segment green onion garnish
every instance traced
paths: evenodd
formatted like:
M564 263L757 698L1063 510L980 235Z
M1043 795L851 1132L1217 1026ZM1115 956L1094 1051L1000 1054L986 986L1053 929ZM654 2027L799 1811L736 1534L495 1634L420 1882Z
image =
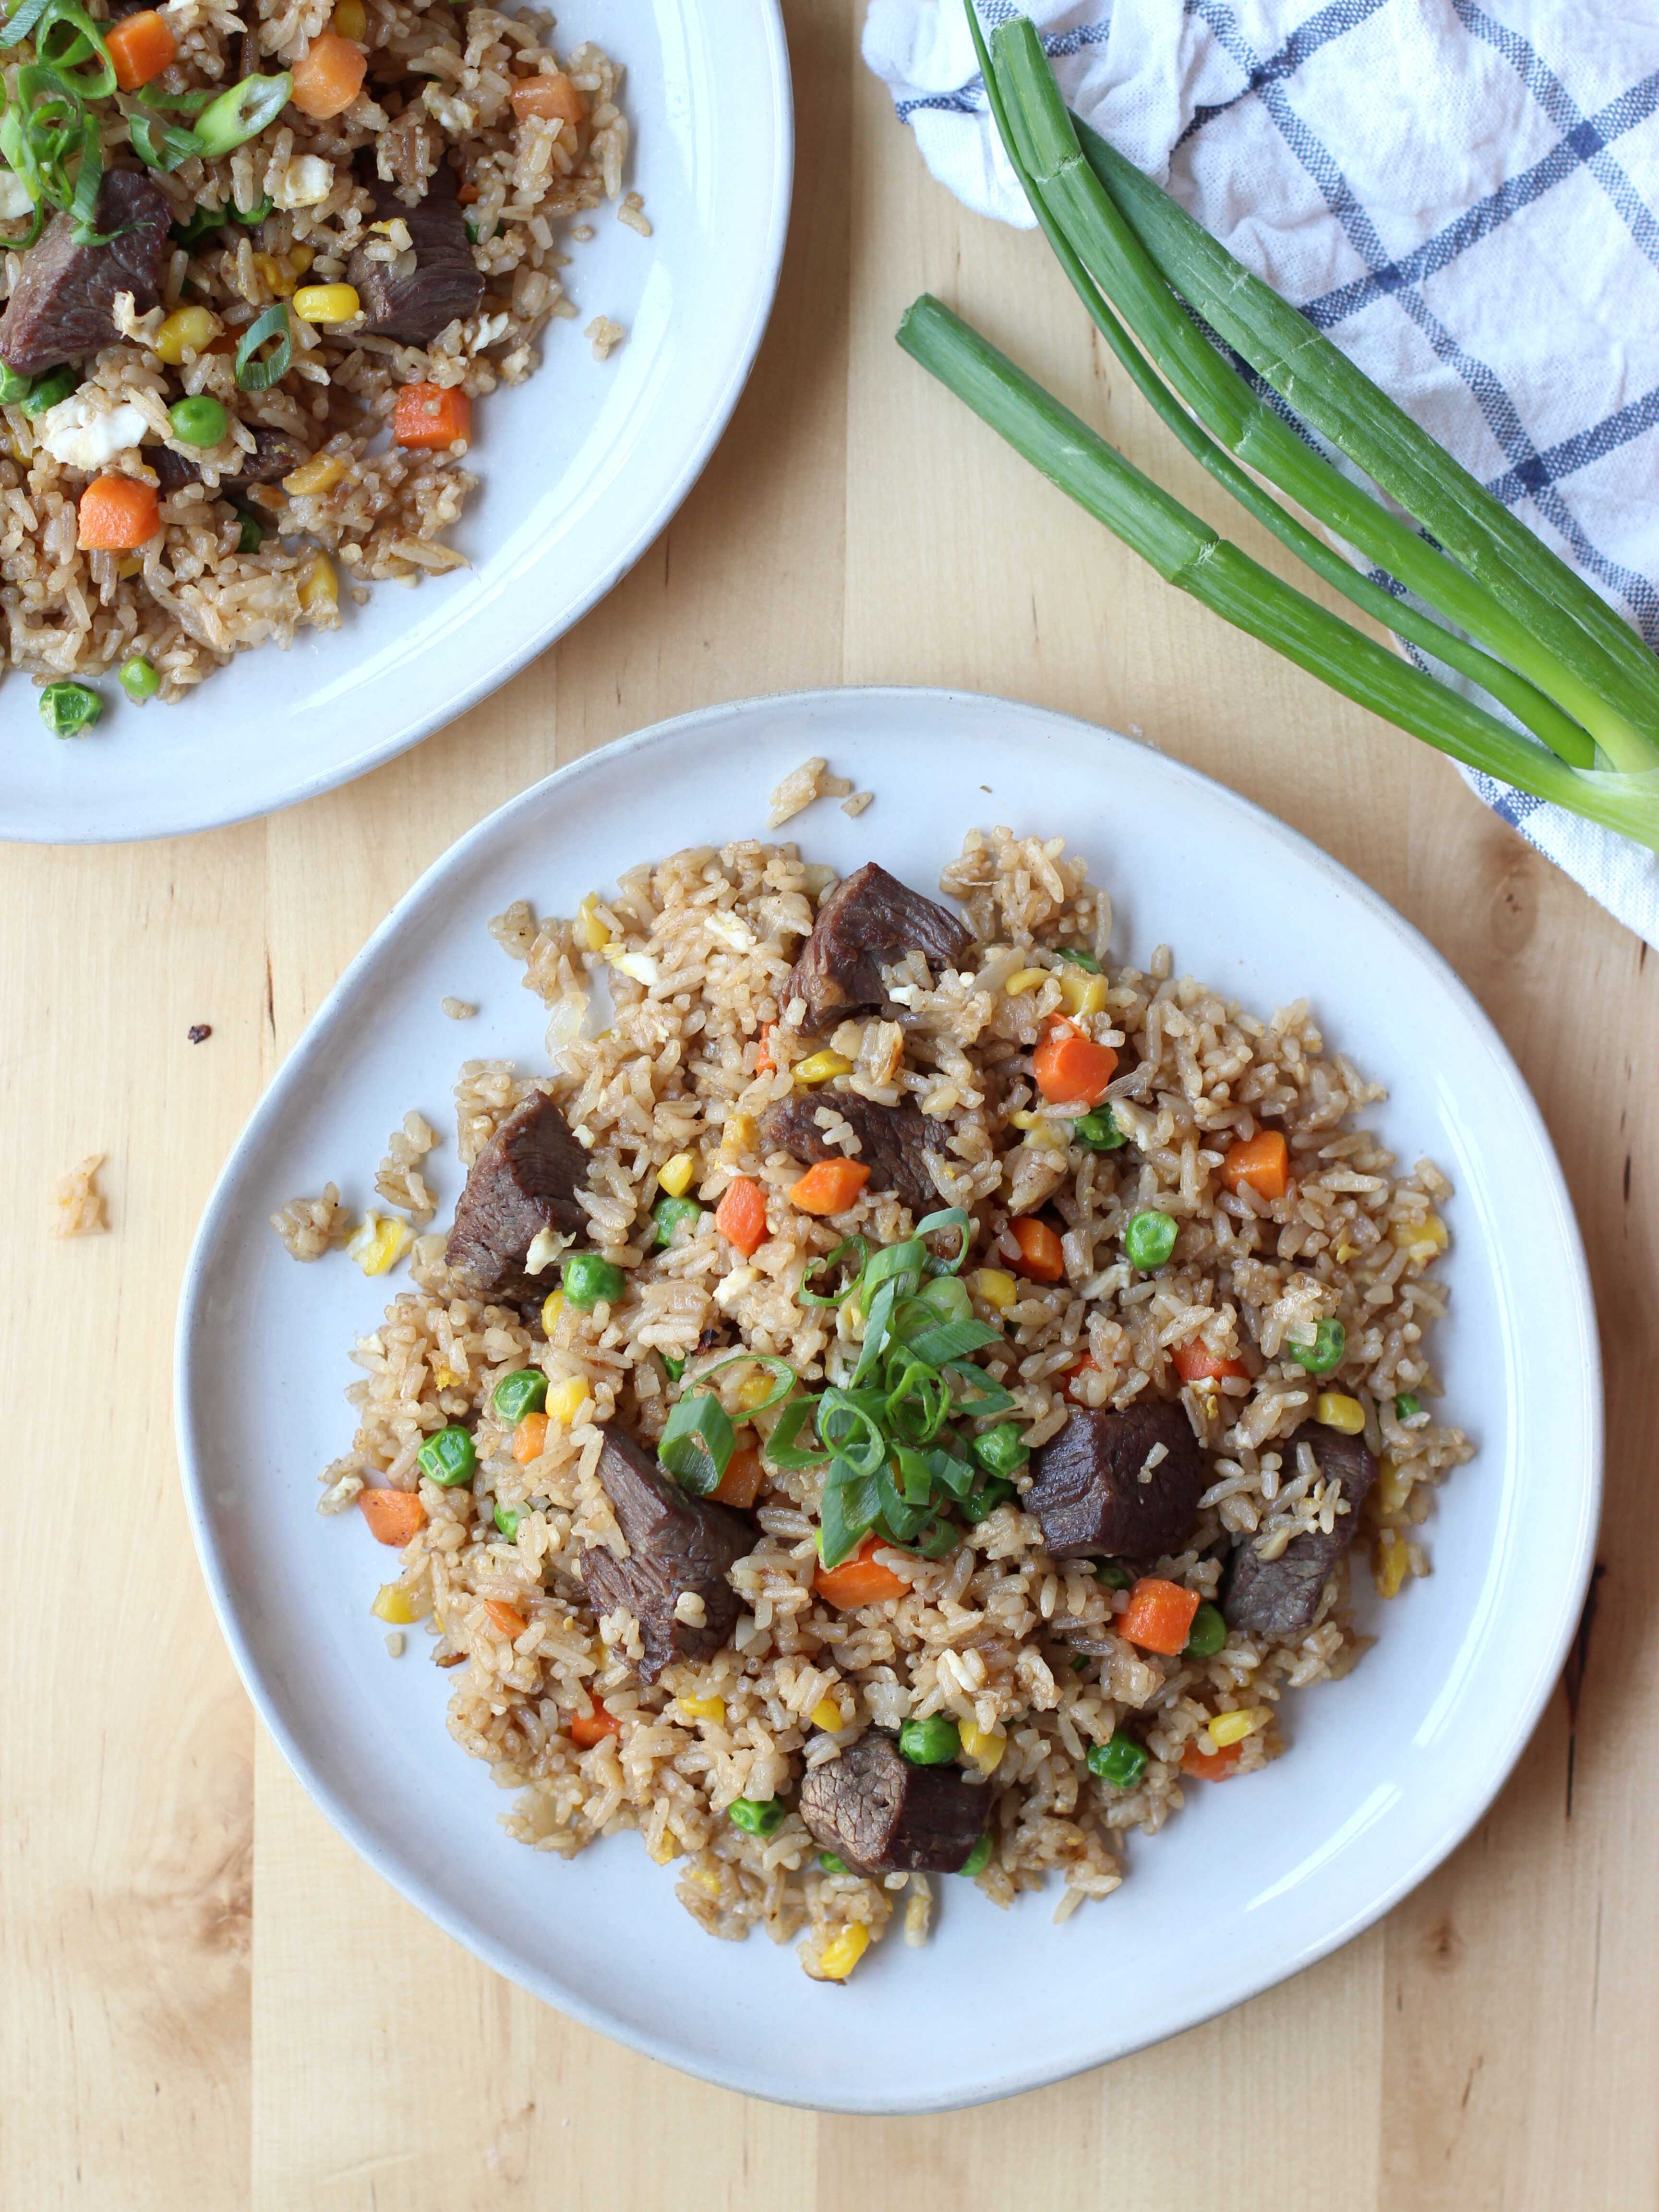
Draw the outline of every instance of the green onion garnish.
M686 1490L695 1496L708 1496L717 1489L735 1449L735 1431L719 1401L711 1392L699 1391L679 1399L670 1412L657 1449L659 1463Z
M234 379L239 389L253 392L264 391L280 381L292 362L292 345L286 306L279 301L261 313L242 335L234 356ZM260 347L271 340L276 341L271 352L261 359L257 357Z
M289 72L270 76L252 76L213 99L198 114L192 132L198 151L208 159L222 156L256 136L275 120L292 95L293 78Z

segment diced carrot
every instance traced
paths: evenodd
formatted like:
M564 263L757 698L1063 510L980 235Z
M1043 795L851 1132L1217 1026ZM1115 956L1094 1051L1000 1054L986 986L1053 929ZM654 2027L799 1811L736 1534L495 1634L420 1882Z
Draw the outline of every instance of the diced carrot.
M1196 1778L1212 1781L1226 1778L1236 1771L1244 1747L1243 1741L1219 1747L1212 1753L1206 1753L1200 1747L1199 1741L1195 1739L1188 1741L1183 1751L1180 1765L1182 1772Z
M400 1547L408 1543L427 1521L427 1512L416 1492L388 1488L368 1488L360 1492L358 1503L372 1533L381 1544Z
M799 1210L817 1216L830 1216L844 1211L854 1203L869 1179L871 1170L861 1163L842 1158L819 1161L793 1184L788 1193L791 1203Z
M367 70L367 57L360 47L332 31L324 31L313 39L307 52L293 66L292 104L303 114L314 119L328 119L349 108L362 88Z
M423 382L399 387L393 416L393 441L405 449L441 451L471 437L471 401L461 389Z
M585 118L586 106L580 91L568 76L556 71L525 79L514 86L510 100L516 118L520 121L532 118L555 119L565 124L578 125Z
M1198 1340L1192 1340L1174 1348L1172 1359L1177 1373L1183 1382L1191 1382L1214 1378L1246 1376L1249 1371L1244 1363L1235 1358L1218 1358Z
M526 1465L540 1456L544 1449L550 1419L545 1413L538 1411L526 1413L514 1429L510 1443L511 1455L520 1465Z
M479 188L469 180L461 183L458 188L457 198L461 205L475 204L482 197Z
M1091 1354L1085 1354L1064 1370L1064 1394L1076 1403L1085 1402L1079 1397L1073 1386L1079 1376L1088 1370L1097 1370L1098 1364Z
M713 1496L717 1502L741 1509L753 1507L763 1479L763 1468L760 1450L751 1447L735 1449Z
M768 1023L761 1026L756 1063L756 1074L770 1074L776 1073L776 1065L770 1042L777 1024Z
M1011 1233L1021 1255L1022 1271L1031 1279L1046 1282L1060 1281L1064 1273L1064 1259L1060 1238L1050 1226L1032 1216L1020 1216L1011 1225Z
M1236 1193L1244 1182L1251 1185L1261 1197L1271 1200L1284 1196L1288 1182L1288 1147L1283 1133L1261 1129L1250 1138L1235 1142L1224 1156L1220 1171L1222 1182Z
M514 1640L526 1633L528 1625L524 1616L512 1605L501 1601L488 1600L483 1606L487 1617L500 1633Z
M82 550L136 551L157 534L161 527L157 492L152 487L125 477L108 475L94 478L82 493L78 511L78 544Z
M766 1200L763 1188L750 1177L738 1176L732 1182L720 1201L715 1212L715 1228L746 1258L751 1255L767 1236Z
M173 32L161 14L154 9L145 9L106 26L105 41L119 90L133 92L159 75L174 60L177 49Z
M818 1568L812 1583L815 1592L839 1609L847 1610L904 1596L911 1584L872 1559L880 1540L872 1534L864 1540L856 1553L833 1569Z
M1079 1102L1093 1108L1103 1097L1115 1071L1118 1055L1115 1048L1095 1042L1067 1019L1051 1016L1032 1059L1037 1085L1044 1098L1054 1103Z
M605 1706L595 1700L589 1713L574 1715L569 1725L569 1734L574 1742L582 1748L592 1747L607 1735L620 1734L620 1722Z
M1128 1607L1114 1623L1118 1633L1141 1648L1166 1656L1177 1656L1186 1645L1200 1600L1196 1594L1176 1583L1159 1577L1141 1577L1131 1588Z

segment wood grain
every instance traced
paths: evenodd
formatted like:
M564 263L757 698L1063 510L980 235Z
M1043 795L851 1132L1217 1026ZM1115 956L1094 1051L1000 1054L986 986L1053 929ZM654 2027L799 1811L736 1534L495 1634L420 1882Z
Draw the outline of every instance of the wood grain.
M0 2203L21 2212L458 2212L568 2203L590 2212L888 2212L1224 2205L1230 2212L1624 2212L1659 2203L1659 1917L1650 1873L1659 1744L1659 1462L1650 1409L1659 1305L1659 1147L1652 1109L1659 962L1466 795L1450 770L1168 591L974 426L892 347L898 311L924 287L962 307L1204 513L1222 511L1103 356L1037 241L973 220L933 185L856 57L857 0L789 0L801 143L795 217L778 315L731 432L672 529L581 629L480 709L365 781L267 823L171 846L6 854L0 878L5 1371L12 1405L0 1513L22 1570L3 1619L9 1699L0 1737ZM1167 2045L1048 2092L946 2118L864 2123L764 2106L693 2083L578 2028L499 1981L404 1905L324 1825L254 1726L211 1620L178 1499L169 1401L171 1318L189 1237L214 1173L266 1080L363 936L422 867L479 816L557 763L649 720L725 697L836 681L947 683L1029 698L1137 731L1304 829L1423 927L1480 996L1531 1080L1562 1154L1589 1245L1608 1358L1608 1528L1593 1631L1510 1785L1474 1838L1383 1925L1295 1982ZM70 1245L47 1238L49 1182L101 1148L113 1233Z

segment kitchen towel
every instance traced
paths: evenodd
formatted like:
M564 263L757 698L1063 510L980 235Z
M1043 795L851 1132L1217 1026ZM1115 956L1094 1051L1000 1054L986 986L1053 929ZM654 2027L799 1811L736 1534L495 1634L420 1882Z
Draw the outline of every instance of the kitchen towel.
M1541 0L1026 0L1071 104L1304 313L1659 645L1659 9ZM977 211L1027 228L1034 222L990 120L961 0L870 0L863 46L935 176ZM1659 945L1659 856L1552 805L1467 773L1483 800L1649 942ZM979 0L987 28L1016 12L1014 0Z

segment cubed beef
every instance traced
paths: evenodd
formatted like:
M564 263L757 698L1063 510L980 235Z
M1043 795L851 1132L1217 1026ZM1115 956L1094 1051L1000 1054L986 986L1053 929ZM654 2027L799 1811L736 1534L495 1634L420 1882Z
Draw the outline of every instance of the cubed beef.
M651 1684L670 1663L707 1659L725 1644L737 1620L740 1604L726 1577L732 1563L754 1548L755 1528L735 1511L690 1495L661 1470L655 1460L617 1426L607 1425L598 1471L630 1552L623 1560L602 1546L592 1546L581 1555L581 1575L589 1601L599 1616L623 1607L639 1620L643 1648L639 1676ZM678 1601L689 1593L703 1601L700 1623L679 1618Z
M218 491L227 494L240 485L276 483L309 459L309 450L287 432L261 425L252 430L256 441L254 453L244 456L234 476L221 477ZM197 464L167 446L152 449L146 457L155 467L163 495L173 493L186 484L203 481L202 471Z
M1056 1558L1097 1554L1154 1559L1181 1551L1193 1532L1208 1474L1186 1414L1177 1402L1143 1400L1123 1410L1079 1408L1070 1415L1063 1429L1032 1455L1033 1484L1024 1503L1041 1522L1046 1548Z
M547 1095L537 1092L507 1117L474 1164L458 1205L445 1255L449 1266L462 1274L477 1295L510 1304L538 1301L554 1284L526 1273L525 1263L532 1241L544 1230L579 1236L586 1220L574 1194L586 1176L586 1160L558 1108Z
M359 247L349 260L345 279L358 293L366 320L343 335L388 337L409 344L428 345L453 321L472 315L482 297L485 282L476 264L458 198L456 173L445 164L432 175L424 197L412 208L398 198L392 187L374 184L379 220L403 220L410 232L410 246L392 259L372 258L368 246Z
M872 1875L894 1871L957 1872L967 1860L986 1825L990 1800L983 1786L969 1782L956 1766L919 1766L903 1759L892 1735L872 1728L833 1760L811 1769L803 1784L799 1802L802 1819L817 1841L856 1873Z
M1357 1534L1361 1510L1376 1479L1379 1465L1361 1437L1310 1425L1297 1432L1293 1443L1310 1446L1327 1483L1338 1483L1348 1510L1337 1514L1331 1534L1316 1531L1296 1536L1275 1559L1262 1559L1253 1535L1242 1536L1234 1552L1223 1585L1222 1608L1228 1625L1268 1637L1297 1635L1313 1625L1327 1582Z
M950 1134L945 1123L923 1115L912 1102L887 1106L848 1091L812 1091L775 1101L763 1115L759 1128L765 1149L781 1150L808 1164L843 1156L839 1147L829 1140L816 1118L820 1108L828 1107L848 1122L860 1140L859 1162L871 1169L870 1189L892 1191L915 1214L935 1210L941 1203L924 1155L928 1149L943 1152Z
M0 359L17 374L32 375L62 363L76 362L117 341L112 305L118 293L131 293L136 313L143 314L159 303L161 267L167 249L171 210L159 187L142 172L118 171L104 175L95 207L93 226L100 234L113 233L103 245L76 244L72 217L65 210L54 215L24 257L0 325Z
M878 1006L886 1001L884 974L914 951L921 952L933 972L961 965L970 940L967 930L948 909L909 889L872 862L842 880L823 902L812 931L783 988L783 1004L799 999L805 1002L805 1027L819 1030L852 1011Z

